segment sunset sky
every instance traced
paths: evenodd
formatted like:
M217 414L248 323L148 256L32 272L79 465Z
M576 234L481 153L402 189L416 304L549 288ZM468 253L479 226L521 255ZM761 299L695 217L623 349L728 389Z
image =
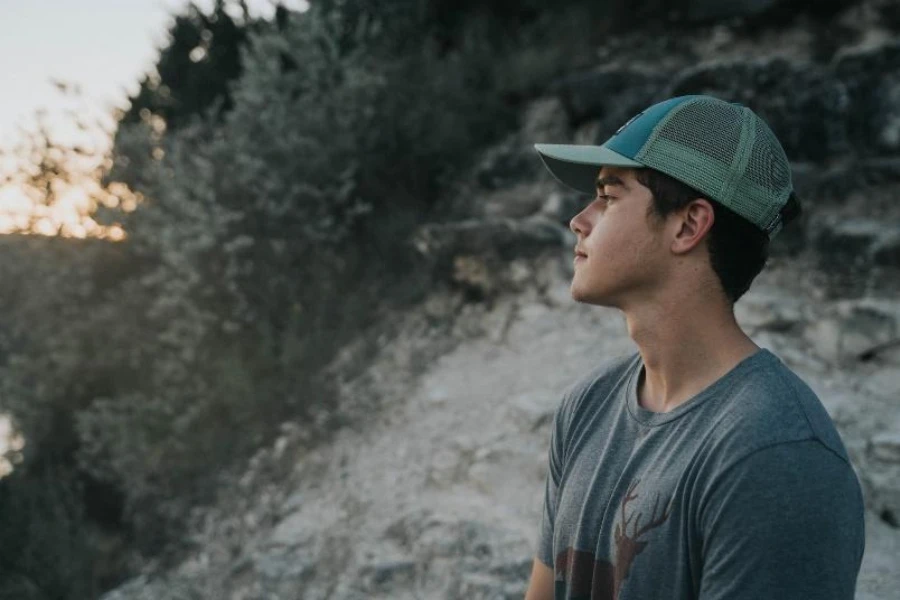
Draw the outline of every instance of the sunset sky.
M80 85L86 101L98 111L124 105L128 94L135 92L141 75L152 68L158 49L165 41L167 28L171 15L189 4L187 0L0 0L0 144L7 147L18 126L31 123L36 109L47 108L51 118L67 106L50 80ZM272 0L249 0L248 5L255 14L271 14L273 5ZM292 8L300 8L307 3L300 0L288 0L285 4ZM214 4L213 0L196 0L194 4L207 9Z
M164 44L171 15L190 3L186 0L0 0L0 149L11 150L21 138L20 128L34 129L36 111L46 110L46 122L59 141L73 140L77 133L66 113L73 111L93 122L99 120L111 129L112 123L108 116L115 107L126 107L128 95L137 91L142 75L152 69L159 47ZM25 201L14 190L0 189L0 213L15 210ZM274 9L273 0L247 0L251 11L257 15L270 15ZM54 81L80 88L80 101L60 94ZM283 4L296 10L309 6L304 0L286 0ZM195 0L195 4L206 10L214 4L214 0ZM103 136L93 138L93 145L103 148L105 143ZM0 232L4 218L0 215Z

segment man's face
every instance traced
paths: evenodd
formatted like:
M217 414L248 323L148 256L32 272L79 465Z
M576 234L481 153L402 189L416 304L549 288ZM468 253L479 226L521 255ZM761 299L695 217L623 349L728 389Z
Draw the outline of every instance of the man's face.
M662 282L663 269L668 252L664 252L661 226L656 228L647 215L652 203L652 193L636 179L632 169L604 167L599 172L596 198L570 221L570 227L577 237L575 271L571 286L572 297L579 302L622 308L632 299L651 296Z

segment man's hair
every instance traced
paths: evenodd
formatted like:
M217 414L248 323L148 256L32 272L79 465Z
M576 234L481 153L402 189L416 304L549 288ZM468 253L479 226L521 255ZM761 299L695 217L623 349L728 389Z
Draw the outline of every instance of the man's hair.
M647 216L659 221L698 198L706 198L714 209L714 222L707 236L711 267L720 281L726 295L733 304L748 290L752 282L765 266L769 253L769 239L766 233L749 221L726 207L687 185L655 169L644 168L635 170L636 179L651 191L653 200ZM799 216L801 209L796 198L792 193L781 213L785 225Z

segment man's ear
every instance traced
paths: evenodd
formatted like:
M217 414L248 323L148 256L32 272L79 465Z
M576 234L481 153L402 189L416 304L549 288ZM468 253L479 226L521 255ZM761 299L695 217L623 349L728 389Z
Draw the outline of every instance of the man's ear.
M677 228L672 244L672 251L677 254L687 253L697 246L711 228L716 218L712 204L706 198L697 198L677 212Z

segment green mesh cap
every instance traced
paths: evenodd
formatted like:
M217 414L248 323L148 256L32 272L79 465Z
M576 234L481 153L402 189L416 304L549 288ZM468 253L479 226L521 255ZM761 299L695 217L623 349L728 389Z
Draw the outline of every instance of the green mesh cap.
M594 195L598 169L603 166L650 167L681 181L732 210L753 223L773 238L783 226L781 212L793 190L789 163L782 147L768 125L749 108L708 96L696 95L672 98L649 107L631 119L601 146L550 144L534 144L544 164L559 181L577 190Z

